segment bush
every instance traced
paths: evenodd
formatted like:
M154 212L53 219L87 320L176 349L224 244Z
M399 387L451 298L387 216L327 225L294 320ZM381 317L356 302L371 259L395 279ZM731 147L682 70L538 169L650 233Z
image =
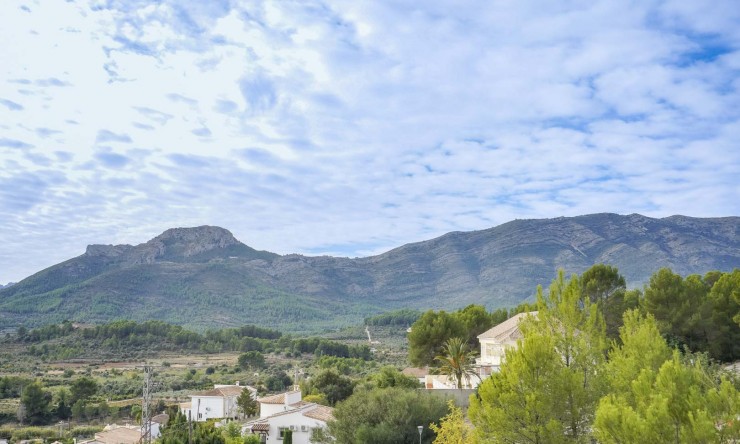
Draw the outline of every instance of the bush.
M52 439L58 436L58 430L48 428L34 427L27 427L25 428L20 428L12 431L12 434L10 438L14 442L22 440L35 439Z

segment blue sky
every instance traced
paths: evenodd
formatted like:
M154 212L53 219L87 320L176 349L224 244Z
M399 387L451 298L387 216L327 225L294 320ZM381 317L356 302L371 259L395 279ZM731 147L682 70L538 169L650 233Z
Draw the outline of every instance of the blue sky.
M87 243L139 244L171 227L209 224L225 227L247 245L280 253L365 256L456 230L484 229L517 218L544 218L605 212L706 217L740 215L740 9L735 1L465 1L261 1L7 0L0 3L0 183L0 283L19 280L43 268L83 253Z

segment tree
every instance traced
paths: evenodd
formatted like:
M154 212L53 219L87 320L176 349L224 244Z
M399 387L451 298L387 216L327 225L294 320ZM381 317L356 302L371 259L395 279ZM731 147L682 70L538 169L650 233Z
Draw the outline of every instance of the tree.
M268 376L265 380L265 385L268 390L274 392L281 391L290 386L293 381L285 372L281 370L276 374Z
M330 434L335 438L338 444L365 443L386 444L415 444L419 442L418 426L438 422L448 412L444 400L419 390L392 387L381 389L360 389L334 409L334 421L330 421L328 425ZM422 438L424 443L431 443L435 433L430 429L425 427Z
M43 390L41 383L34 382L24 387L21 400L26 418L30 424L35 425L45 423L49 418L49 407L52 398L51 394Z
M238 356L238 362L239 366L245 369L251 368L256 369L265 368L265 359L263 354L258 351L249 351Z
M626 291L626 282L623 276L619 275L618 268L603 264L596 264L584 272L580 278L582 294L594 304L607 299L613 296L617 293Z
M708 296L710 308L710 326L708 330L708 351L712 357L724 362L731 362L740 358L740 326L733 318L740 319L740 269L736 269L731 273L723 273L712 286Z
M193 443L204 444L225 444L225 440L220 430L218 430L212 422L198 422L194 430L193 437Z
M625 313L624 325L620 331L622 344L612 349L605 371L609 376L610 391L600 400L594 424L595 436L600 442L609 443L638 442L673 442L678 443L729 442L740 437L740 426L734 417L740 409L740 396L732 384L721 374L712 374L703 360L692 356L693 363L684 362L676 349L672 352L660 333L655 320L651 315L643 316L636 310Z
M69 418L71 414L71 408L69 403L70 393L65 389L60 389L57 393L57 402L56 406L54 410L54 414L61 420L65 420Z
M455 406L453 401L449 399L448 404L449 413L442 418L439 425L432 423L430 425L431 430L437 435L433 444L466 444L470 443L473 437L473 433L471 428L466 422L461 408Z
M602 399L598 409L595 424L595 435L602 443L645 442L684 443L697 443L714 442L719 443L736 442L740 437L740 425L737 420L737 413L740 409L740 392L724 377L717 382L707 376L700 361L691 366L682 363L678 351L674 351L672 359L665 362L657 372L645 368L632 384L629 395L613 393Z
M188 444L188 431L189 433L187 417L176 407L168 409L169 420L166 425L161 428L161 436L158 441L162 444Z
M538 443L584 442L588 440L597 403L604 389L603 375L601 370L607 346L602 315L589 299L582 296L580 284L576 276L566 283L562 270L551 286L546 298L538 287L538 317L526 317L520 324L523 336L515 349L508 350L500 370L480 385L477 398L471 401L469 415L476 428L476 437L483 442L515 442Z
M443 353L435 358L439 365L438 369L440 373L454 377L458 389L463 389L463 379L469 381L473 377L478 377L474 367L474 358L477 353L471 350L468 343L462 338L451 338L445 342L443 349Z
M236 401L238 407L242 414L248 417L256 415L259 411L259 403L253 398L252 394L249 390L245 388L241 392Z
M484 306L480 305L471 304L459 311L452 314L462 325L465 334L464 338L469 345L471 349L478 349L480 345L477 336L490 329L494 325L492 316L486 310Z
M563 441L563 428L555 413L555 394L549 389L556 370L559 365L559 357L555 351L555 344L553 338L547 335L530 333L523 338L515 350L507 350L505 360L499 372L493 374L479 385L477 398L472 397L468 413L471 420L475 427L476 440L481 443L496 442L529 443L534 444L558 443Z
M370 377L371 382L378 388L395 387L415 388L419 388L420 384L418 379L413 377L407 376L402 373L392 366L384 366L376 373Z
M345 399L352 395L354 388L354 382L349 378L339 374L333 370L328 369L321 372L307 381L306 390L306 394L320 394L325 396L327 401L330 406L334 406L336 403Z
M411 327L411 331L408 335L409 351L409 359L412 364L421 367L429 365L434 362L434 357L441 353L444 342L450 338L455 337L467 337L467 333L464 326L460 320L454 316L443 311L436 312L431 310L424 313Z
M71 402L74 403L79 400L85 401L96 394L99 386L95 380L87 376L83 376L73 381L70 388L71 394Z
M72 417L74 417L78 421L83 419L85 414L85 403L83 400L79 399L72 406L71 411Z
M289 429L285 429L283 432L283 444L292 444L293 439L292 438L292 434L293 432Z
M637 301L634 297L626 298L626 282L623 276L619 273L617 268L603 264L596 264L584 272L580 277L581 289L584 298L588 298L592 304L597 304L604 318L607 336L613 338L618 338L618 330L621 325L623 312L628 309L636 307Z

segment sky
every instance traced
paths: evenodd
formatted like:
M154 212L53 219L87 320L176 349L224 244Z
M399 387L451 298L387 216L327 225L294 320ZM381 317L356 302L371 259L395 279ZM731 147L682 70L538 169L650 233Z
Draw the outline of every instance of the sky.
M218 225L249 246L282 254L367 256L450 232L486 229L515 219L546 218L605 212L663 217L678 214L699 217L740 216L740 11L735 0L599 1L464 0L459 2L387 0L316 1L134 0L0 1L0 223L0 283L20 280L47 267L83 253L88 244L141 244L171 227Z

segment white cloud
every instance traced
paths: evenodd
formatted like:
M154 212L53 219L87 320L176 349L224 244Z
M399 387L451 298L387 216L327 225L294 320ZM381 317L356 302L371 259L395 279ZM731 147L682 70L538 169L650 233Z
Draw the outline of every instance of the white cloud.
M739 132L740 12L733 1L601 2L470 2L462 4L365 1L347 2L80 2L28 4L29 12L10 1L0 4L0 39L16 44L0 46L0 157L0 212L0 278L0 282L19 279L43 267L83 252L85 243L140 243L172 226L219 224L253 247L280 252L333 253L353 256L373 253L454 230L483 229L515 218L550 217L605 211L663 216L679 213L695 216L738 215Z

